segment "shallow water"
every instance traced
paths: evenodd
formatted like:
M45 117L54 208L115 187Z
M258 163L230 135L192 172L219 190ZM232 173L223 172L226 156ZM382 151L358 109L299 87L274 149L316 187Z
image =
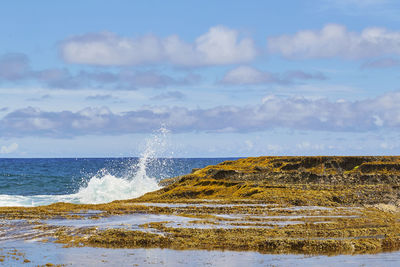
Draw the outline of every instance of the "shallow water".
M156 229L140 227L141 225L156 222L164 222L166 227L177 228L207 229L214 228L229 229L238 228L268 228L272 225L284 226L288 225L305 223L301 221L271 221L262 223L258 222L253 222L248 220L230 221L207 219L180 216L163 214L131 214L129 215L123 215L107 217L96 219L51 219L42 221L42 223L53 226L84 227L97 227L102 230L109 229L118 229L135 230L160 233ZM235 225L232 223L249 224L251 225ZM283 220L286 217L281 216ZM260 225L253 225L257 223Z
M50 242L41 242L46 240L55 241L54 234L61 227L67 226L70 235L79 234L79 229L94 227L100 229L121 229L145 231L165 235L162 228L143 227L143 225L153 222L163 223L165 227L206 229L213 228L231 229L236 228L259 228L284 227L290 224L305 223L299 219L313 218L313 223L325 223L340 217L349 218L348 211L333 210L330 215L311 215L314 213L319 214L320 207L305 208L300 207L288 213L285 207L257 205L264 213L271 209L276 212L280 210L285 211L272 216L255 214L239 213L247 210L248 205L213 204L207 203L203 208L207 210L211 207L218 207L239 206L240 209L227 209L228 214L214 214L210 217L203 218L202 213L197 218L194 212L190 217L180 216L181 207L185 211L198 210L198 204L164 204L159 204L164 207L169 207L172 214L157 214L137 213L96 218L102 211L90 210L70 214L82 216L74 219L67 218L47 219L30 221L24 220L0 220L0 266L31 266L49 263L77 266L131 266L135 264L142 266L150 265L155 266L397 266L400 262L400 252L350 256L346 255L329 257L325 256L281 255L262 254L255 252L245 252L194 250L180 251L168 249L113 249L84 247L80 248L63 248L62 245ZM383 236L364 237L362 236L358 238L383 238ZM43 229L36 229L38 225L45 225ZM25 259L30 260L29 264L22 263ZM240 206L246 207L243 211Z
M204 204L159 204L155 203L150 205L171 208L171 214L161 214L137 213L102 217L101 211L95 210L91 210L71 213L68 215L78 215L80 218L52 218L32 221L20 220L6 220L0 219L0 240L36 240L45 239L51 237L56 227L71 227L72 231L85 228L95 227L100 230L113 229L119 229L134 230L165 234L155 227L149 227L149 223L162 223L165 227L176 228L207 229L231 229L284 227L289 225L302 224L308 219L312 219L312 223L328 223L337 218L355 218L359 216L332 213L329 215L314 215L308 214L310 211L317 212L324 207L316 207L308 208L300 207L296 209L296 213L303 211L307 214L297 214L268 215L268 210L284 210L284 207L264 205L236 204L238 205L210 203ZM238 208L242 207L246 207L245 213L239 209L225 210L226 214L209 213L205 214L210 216L204 217L202 212L198 214L196 213L201 207L205 208L234 207ZM263 209L266 214L247 214L247 208L253 206ZM39 225L45 225L51 227L45 230L34 228ZM180 215L186 213L193 214L190 216Z
M384 253L369 255L314 256L262 254L255 252L216 251L196 250L191 250L181 251L166 249L116 249L94 248L85 247L83 248L63 248L61 244L14 241L12 242L1 242L0 255L5 255L4 262L0 262L0 266L31 266L42 265L48 263L78 266L181 266L230 266L234 267L238 266L341 266L399 266L400 258L400 252L390 253ZM19 254L18 259L12 259L12 253ZM23 259L28 259L30 264L24 264Z
M49 225L60 226L83 227L90 227L94 226L100 229L110 229L121 228L129 230L144 230L140 225L153 222L158 222L173 221L177 223L184 223L194 219L181 216L170 215L156 214L132 214L130 215L124 215L107 217L96 219L53 219L42 221Z

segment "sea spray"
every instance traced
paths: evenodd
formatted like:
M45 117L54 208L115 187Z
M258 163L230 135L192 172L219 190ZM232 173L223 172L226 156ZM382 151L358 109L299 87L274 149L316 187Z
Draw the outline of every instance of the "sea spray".
M99 173L90 179L86 187L83 187L76 193L79 203L89 203L93 204L109 202L115 200L128 199L138 197L148 192L156 190L160 188L155 178L148 175L147 171L150 163L161 162L158 166L163 166L163 159L159 158L158 156L164 153L167 146L167 136L170 132L164 127L163 127L146 140L146 146L137 163L135 164L130 163L127 169L129 169L123 177L117 177L108 173L107 169L102 169Z
M154 178L144 177L134 177L130 179L130 177L124 178L120 178L109 174L106 174L98 178L97 176L91 178L86 188L81 188L76 195L79 203L89 203L93 204L100 203L104 203L120 199L126 199L138 197L148 192L153 191L159 189L158 183Z
M146 142L145 148L139 159L139 162L136 164L130 164L128 169L130 173L138 179L145 179L149 177L148 173L149 169L153 169L153 171L158 171L158 176L162 176L162 172L165 171L167 159L160 157L165 155L167 147L167 138L170 131L164 127L162 127L152 135L152 137L147 139Z
M81 203L90 204L105 203L113 201L138 197L148 192L156 190L160 188L155 177L147 173L150 167L152 173L158 172L158 177L163 177L162 173L168 168L168 160L165 156L167 147L167 139L169 131L163 127L146 140L145 148L139 159L128 160L128 165L125 166L126 170L121 172L122 175L112 174L105 168L100 170L85 183L85 185L81 186L77 193L62 195L35 195L31 196L13 195L0 195L0 206L34 206L45 205L57 202Z

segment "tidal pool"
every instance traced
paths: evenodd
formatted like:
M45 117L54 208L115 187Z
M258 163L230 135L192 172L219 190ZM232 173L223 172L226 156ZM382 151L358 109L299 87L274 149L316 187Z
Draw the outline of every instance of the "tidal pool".
M398 266L400 261L400 252L375 254L327 256L309 256L288 254L284 255L272 254L263 254L255 252L218 251L196 250L187 250L181 251L166 249L114 249L83 247L77 247L65 248L60 244L36 242L16 241L4 241L0 243L0 266L31 266L44 265L48 263L57 264L63 264L67 266L179 266L241 266L349 266Z
M26 210L16 212L11 208L0 221L0 248L7 248L0 258L0 262L22 259L32 261L27 255L36 246L48 251L46 255L56 263L65 263L65 256L83 251L102 251L112 259L103 259L105 263L124 266L122 259L126 258L128 263L132 258L129 253L135 252L139 261L144 262L143 257L152 251L156 251L168 258L172 258L187 254L192 260L210 258L214 263L199 260L199 265L204 264L233 266L219 261L219 258L233 258L237 255L245 255L245 259L240 259L233 261L255 266L275 265L274 259L290 264L290 260L296 261L300 255L270 255L261 253L302 253L310 255L317 253L326 255L352 253L366 253L396 250L396 247L388 247L392 231L387 219L396 220L392 215L373 209L333 208L312 206L308 207L295 207L263 205L239 205L208 203L204 205L192 204L173 204L155 203L156 208L146 207L142 205L121 205L109 210L101 210L100 206L92 210L78 209L72 211L67 209L39 216ZM87 266L102 257L87 258L89 262L82 262L81 266ZM63 248L52 242L60 242L68 246L77 246L73 249ZM351 256L349 259L366 259L368 255ZM152 260L156 265L169 264L163 260L157 263L157 258ZM244 252L221 251L219 249L241 250ZM312 259L326 259L331 266L330 258L316 257ZM112 258L116 251L120 251L116 260ZM175 262L170 266L179 266L181 260ZM13 247L24 252L12 252ZM302 262L311 257L301 256ZM152 248L170 248L161 251ZM32 252L30 257L34 258L37 253ZM63 259L53 258L60 254ZM117 248L132 248L129 250L122 250ZM386 255L400 255L396 252ZM175 250L189 249L185 252ZM89 246L104 248L94 249ZM336 256L339 262L342 257ZM362 250L366 243L367 249ZM215 249L208 251L202 249Z

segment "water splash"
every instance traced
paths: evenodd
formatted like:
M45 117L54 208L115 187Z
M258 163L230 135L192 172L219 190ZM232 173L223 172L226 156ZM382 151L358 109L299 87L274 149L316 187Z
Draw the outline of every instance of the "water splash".
M146 140L146 147L137 164L129 164L127 174L123 177L117 177L110 174L105 169L101 170L100 174L91 178L86 187L81 188L77 194L80 203L104 203L119 199L118 200L138 197L148 192L156 190L160 188L155 178L148 175L147 171L151 163L164 161L157 156L164 154L167 146L167 138L169 131L164 127L162 127Z
M147 171L149 165L155 161L162 163L162 160L158 159L160 155L164 154L167 146L167 135L170 133L169 130L164 127L162 127L150 138L146 142L146 148L142 154L137 165L138 169L135 174L138 179L144 179L148 178ZM133 166L135 165L130 165Z
M155 177L148 174L149 166L156 168L151 171L160 171L167 166L165 159L160 159L165 153L167 146L167 139L169 132L165 127L163 127L146 140L145 148L138 161L130 161L126 167L127 171L121 176L111 175L107 169L102 169L74 194L64 195L48 195L22 196L0 195L0 206L32 206L45 205L57 202L63 202L93 204L105 203L117 200L136 198L148 192L161 189Z

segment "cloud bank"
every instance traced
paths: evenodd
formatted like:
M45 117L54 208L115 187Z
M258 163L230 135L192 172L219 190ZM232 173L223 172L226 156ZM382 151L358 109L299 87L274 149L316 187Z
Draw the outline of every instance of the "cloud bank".
M210 28L208 32L200 36L192 43L188 43L180 39L176 34L165 38L150 35L133 38L122 37L110 32L91 33L72 37L62 42L60 47L60 51L63 59L69 63L109 66L137 65L159 63L169 63L174 65L187 66L198 66L231 64L251 61L256 56L257 52L252 39L248 38L239 38L238 31L222 26L216 26Z
M400 129L400 92L391 92L375 98L359 101L330 101L326 99L286 98L281 98L273 96L265 97L260 104L245 106L219 106L207 109L190 109L183 107L151 107L120 113L114 113L106 107L98 108L86 108L77 112L68 111L54 112L45 111L30 107L9 112L0 121L0 134L5 137L32 136L72 137L82 135L115 135L131 133L148 133L158 129L161 125L165 125L175 133L182 132L250 132L263 131L275 128L284 128L302 130L327 131L343 131L354 132L373 131L379 129Z
M153 35L140 36L133 38L123 37L111 32L90 33L71 37L60 43L60 53L65 62L71 63L104 66L123 66L142 65L166 63L178 66L208 66L249 63L255 59L259 53L252 38L241 38L238 31L224 26L216 26L210 28L208 32L200 36L192 43L185 42L177 35L173 35L163 38ZM269 53L276 53L290 59L323 58L337 58L354 59L377 57L391 55L400 55L400 32L380 27L369 27L359 32L349 31L345 26L338 24L328 24L319 30L301 30L294 34L267 37Z
M277 53L287 58L294 59L321 58L331 58L336 57L348 59L356 59L390 55L400 55L400 31L391 31L385 28L373 27L366 28L359 33L349 31L345 26L337 24L328 24L320 30L306 30L300 31L293 35L282 35L268 38L268 48L270 53Z
M71 72L65 68L51 68L40 70L33 70L30 64L29 59L25 54L10 53L0 56L0 82L36 82L51 88L60 89L73 89L88 88L132 90L143 87L146 88L159 88L171 86L185 86L197 83L202 79L199 75L191 73L174 77L150 70L135 71L126 69L122 69L118 71L104 71L100 70L90 71L86 71L82 70L76 73Z

